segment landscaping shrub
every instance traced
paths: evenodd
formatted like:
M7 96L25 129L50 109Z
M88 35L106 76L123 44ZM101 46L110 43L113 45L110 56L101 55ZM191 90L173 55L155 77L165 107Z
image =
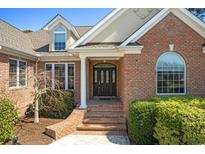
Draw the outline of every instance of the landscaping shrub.
M14 128L17 121L18 116L15 107L11 101L7 99L1 98L0 99L0 144L4 144L6 142L14 136Z
M191 96L157 96L153 97L148 100L140 101L136 101L132 102L129 106L128 121L128 134L131 140L135 144L205 144L205 98L195 96Z
M55 118L65 118L72 112L73 108L73 93L71 92L59 90L54 90L50 91L46 91L46 92L42 94L41 98L39 101L39 111L40 115L44 117Z
M152 102L146 101L134 101L136 102L132 102L129 106L128 123L128 134L131 140L134 144L146 144L150 145L151 144L155 144L156 142L155 138L153 137L155 122L156 124L155 117L155 112L156 104Z
M168 145L172 144L176 145L181 144L204 144L205 142L205 111L199 108L186 104L182 104L179 102L173 100L171 101L165 101L157 104L157 108L156 119L157 121L156 126L154 129L155 131L154 136L159 142L159 144L168 144Z

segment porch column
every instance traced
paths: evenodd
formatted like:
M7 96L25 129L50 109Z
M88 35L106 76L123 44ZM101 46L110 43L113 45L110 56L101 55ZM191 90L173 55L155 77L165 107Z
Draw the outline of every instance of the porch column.
M81 102L80 107L81 109L85 109L87 108L86 99L86 57L82 56L80 57L81 61L81 100L80 104Z

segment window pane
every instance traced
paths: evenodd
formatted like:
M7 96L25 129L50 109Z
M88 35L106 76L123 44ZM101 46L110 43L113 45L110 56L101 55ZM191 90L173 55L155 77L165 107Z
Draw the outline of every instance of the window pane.
M52 85L52 64L46 64L46 87L50 87L51 89Z
M68 89L74 89L74 64L68 64Z
M13 87L17 86L17 61L15 60L9 60L9 87Z
M65 50L65 43L66 45L65 41L66 42L65 38L65 34L55 34L55 50Z
M181 57L180 57L176 54L172 53L168 53L161 56L160 57L157 64L157 93L171 94L180 93L184 93L184 87L185 89L184 80L184 63Z
M65 34L55 34L55 42L65 42Z
M24 62L20 61L19 64L19 86L25 86L26 84L26 62Z
M55 88L58 89L65 89L65 65L63 64L55 64Z

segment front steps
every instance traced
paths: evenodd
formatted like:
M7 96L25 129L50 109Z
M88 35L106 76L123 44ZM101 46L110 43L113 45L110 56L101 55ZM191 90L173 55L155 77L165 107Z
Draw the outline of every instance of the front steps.
M103 135L127 135L127 131L126 122L123 111L123 108L119 101L114 103L97 103L89 104L88 107L87 113L86 113L82 122L83 123L79 125L78 124L76 133L79 134L84 134Z

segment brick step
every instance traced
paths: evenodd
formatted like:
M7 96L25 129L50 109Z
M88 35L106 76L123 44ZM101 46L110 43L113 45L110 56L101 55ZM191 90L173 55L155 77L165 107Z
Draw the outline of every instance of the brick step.
M77 130L79 131L83 130L81 131L126 131L127 129L125 124L82 124L78 126L77 125Z
M88 108L123 108L123 105L121 104L90 104L89 103Z
M125 124L126 122L127 121L123 118L88 118L90 119L85 119L83 120L83 124Z
M88 111L99 111L112 112L118 112L123 111L123 109L119 107L113 107L115 108L111 107L112 108L106 107L101 108L97 107L96 108L94 107L90 108L88 108Z
M87 118L120 118L124 117L124 116L123 112L99 112L101 111L98 112L88 111L85 116Z
M127 132L125 131L84 131L82 130L78 131L78 130L73 133L71 134L74 135L114 135L127 136Z

